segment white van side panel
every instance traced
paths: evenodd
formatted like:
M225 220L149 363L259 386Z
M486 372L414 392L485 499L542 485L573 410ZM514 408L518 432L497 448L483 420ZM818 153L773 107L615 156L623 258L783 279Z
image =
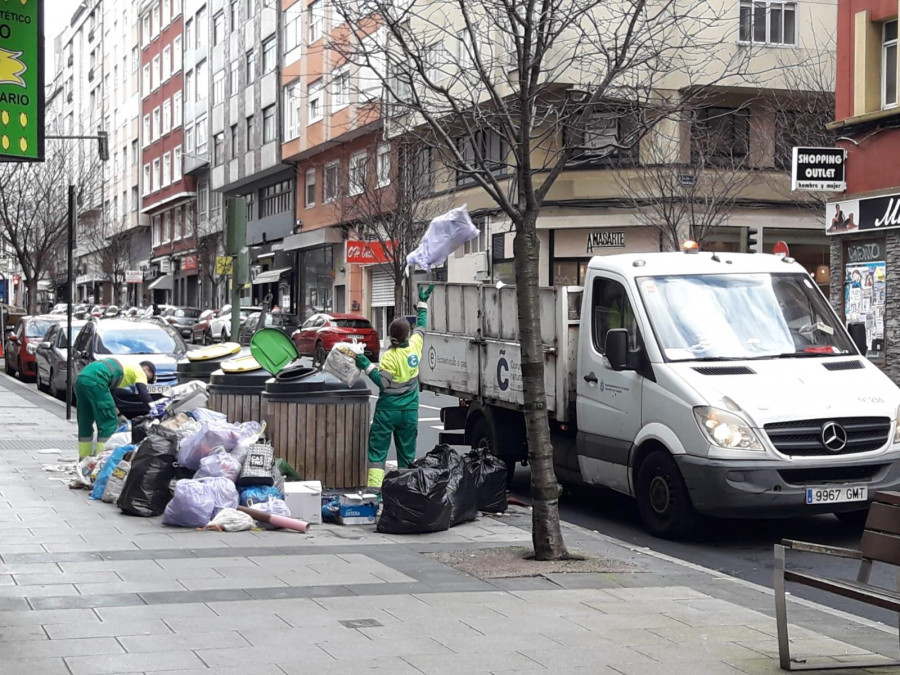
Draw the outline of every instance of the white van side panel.
M580 455L578 459L582 480L590 484L606 487L629 495L633 495L629 478L629 471L627 466Z

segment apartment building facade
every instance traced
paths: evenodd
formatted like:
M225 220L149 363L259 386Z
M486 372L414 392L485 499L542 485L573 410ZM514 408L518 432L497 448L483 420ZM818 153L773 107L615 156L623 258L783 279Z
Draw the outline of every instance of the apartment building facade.
M900 202L900 107L898 103L898 4L874 0L849 0L840 3L838 19L838 56L835 121L830 125L838 137L837 144L845 150L846 192L832 196L825 208L823 229L829 237L831 246L831 302L848 325L865 332L869 359L881 366L895 382L900 383L900 326L890 318L900 311L900 217L897 206Z

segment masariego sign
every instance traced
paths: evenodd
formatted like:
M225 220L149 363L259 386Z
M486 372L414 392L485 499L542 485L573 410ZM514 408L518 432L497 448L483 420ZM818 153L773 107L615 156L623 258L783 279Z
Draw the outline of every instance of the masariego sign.
M44 72L43 18L44 0L14 0L0 3L0 161L42 161L44 157Z

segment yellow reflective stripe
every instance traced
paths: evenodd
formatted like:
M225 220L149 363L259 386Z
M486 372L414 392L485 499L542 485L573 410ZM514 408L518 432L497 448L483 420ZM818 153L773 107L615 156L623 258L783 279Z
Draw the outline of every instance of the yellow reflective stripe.
M374 468L370 468L368 471L367 488L381 488L385 473L384 469Z

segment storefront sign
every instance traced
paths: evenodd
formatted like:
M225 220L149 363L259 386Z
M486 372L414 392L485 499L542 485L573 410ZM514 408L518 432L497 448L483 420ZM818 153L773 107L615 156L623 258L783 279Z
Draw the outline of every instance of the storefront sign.
M125 279L126 283L141 283L143 279L143 273L139 270L125 270Z
M885 245L883 240L868 240L864 241L859 241L847 242L847 263L862 263L883 260L885 259Z
M864 231L873 232L900 227L900 194L863 199L833 202L826 205L825 226L827 235L842 234Z
M216 275L231 275L232 273L233 258L229 256L218 256L216 259Z
M171 259L165 258L159 261L159 269L162 274L169 274L172 270L172 266Z
M361 264L388 263L393 261L394 242L366 241L347 241L346 258L347 264Z
M792 190L821 191L841 192L846 190L845 173L844 163L846 158L846 151L841 148L810 148L794 147L792 165Z
M156 279L160 270L155 266L151 266L143 269L143 277L144 281L151 281Z
M596 248L625 248L625 231L597 231L588 233L586 249L587 253L592 254Z
M181 259L181 271L184 272L197 271L199 266L197 254L192 254L188 255Z
M0 124L0 156L12 160L44 160L44 95L43 0L19 0L15 2L5 2L0 17Z

